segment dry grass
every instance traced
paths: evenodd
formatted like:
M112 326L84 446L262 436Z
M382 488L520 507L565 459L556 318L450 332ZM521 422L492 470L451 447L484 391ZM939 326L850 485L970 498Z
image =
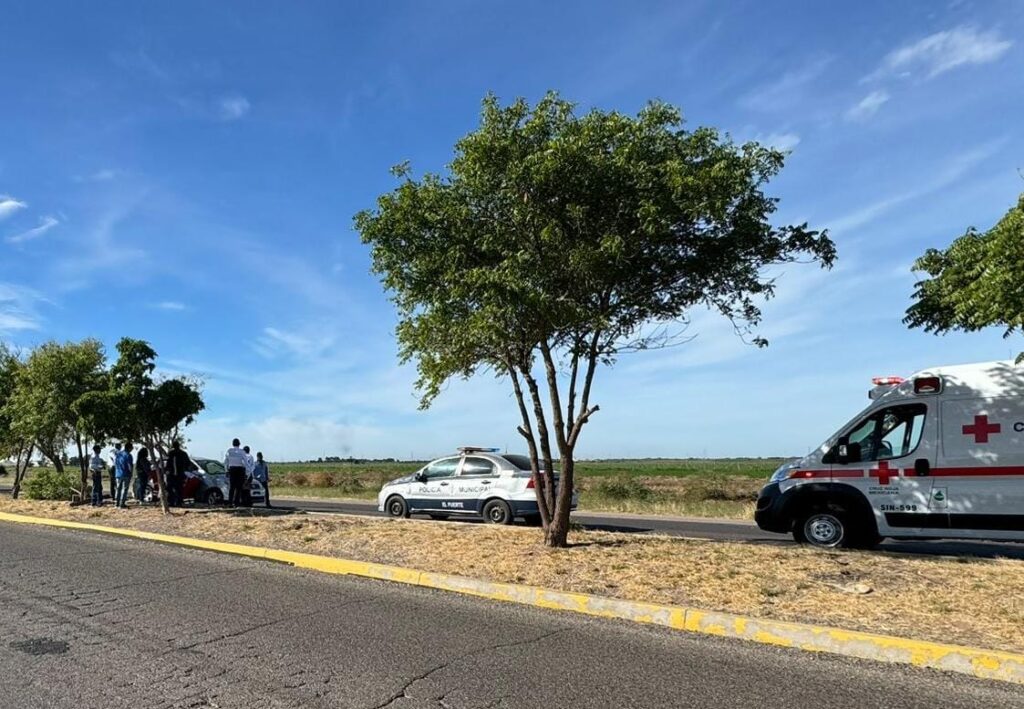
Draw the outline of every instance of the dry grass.
M181 510L166 518L156 510L71 508L65 503L1 500L1 511L39 515L380 562L481 578L662 603L679 604L785 620L811 622L872 632L1024 652L1024 561L957 559L856 552L825 553L807 548L767 546L597 532L573 532L570 550L550 550L541 546L537 529L335 516L327 519L304 515L262 516ZM841 589L864 583L872 592L862 595Z

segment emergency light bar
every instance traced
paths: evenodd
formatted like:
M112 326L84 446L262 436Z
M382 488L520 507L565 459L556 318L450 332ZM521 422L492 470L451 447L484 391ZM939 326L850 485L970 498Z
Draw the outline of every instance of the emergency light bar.
M904 382L904 378L897 376L885 376L881 377L875 377L872 379L872 383L877 386L893 386L898 385Z
M469 446L464 446L457 449L459 453L481 453L479 452L495 453L500 452L500 448Z

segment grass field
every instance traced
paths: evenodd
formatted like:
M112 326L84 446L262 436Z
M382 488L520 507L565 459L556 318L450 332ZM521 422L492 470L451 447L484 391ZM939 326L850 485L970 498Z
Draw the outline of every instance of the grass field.
M761 459L664 459L580 461L577 465L577 486L581 493L580 506L581 510L653 514L746 518L751 517L757 492L765 480L780 463L781 459L765 458ZM386 481L417 471L423 462L396 462L389 463L271 463L273 496L307 496L372 500Z

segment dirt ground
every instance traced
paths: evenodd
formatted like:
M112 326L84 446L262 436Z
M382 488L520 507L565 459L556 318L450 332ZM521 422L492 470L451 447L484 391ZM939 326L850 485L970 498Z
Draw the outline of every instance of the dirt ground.
M540 530L475 524L296 514L187 510L164 516L156 509L71 508L67 503L1 500L0 511L51 517L350 558L473 577L645 601L674 604L928 640L1020 652L1024 650L1024 560L929 557L873 552L823 552L807 548L704 541L657 536L585 531L572 532L570 550L551 550L540 545Z

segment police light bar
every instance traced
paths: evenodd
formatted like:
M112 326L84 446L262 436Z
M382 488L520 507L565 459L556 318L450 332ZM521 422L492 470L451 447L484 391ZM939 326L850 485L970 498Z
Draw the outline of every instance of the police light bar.
M898 385L904 382L904 378L897 376L885 376L881 377L875 377L872 379L872 383L877 386L893 386Z
M463 453L477 453L482 452L495 453L500 452L500 448L485 447L467 446L457 448L458 452Z

